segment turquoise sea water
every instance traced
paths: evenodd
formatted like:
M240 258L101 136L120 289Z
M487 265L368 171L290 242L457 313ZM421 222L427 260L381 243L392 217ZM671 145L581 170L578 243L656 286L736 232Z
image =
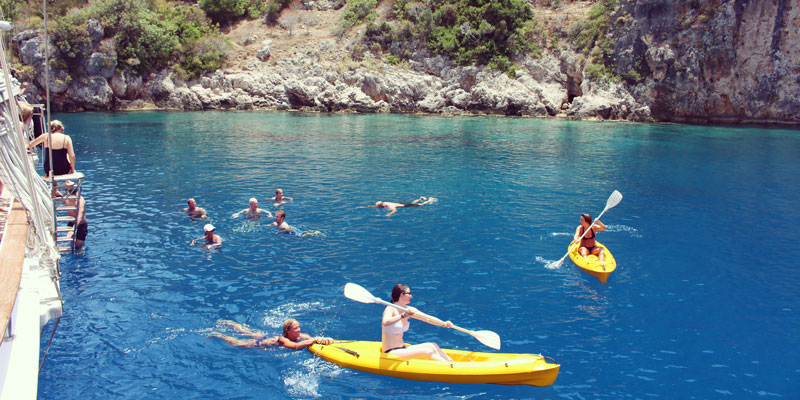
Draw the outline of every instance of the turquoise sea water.
M800 131L781 129L583 122L512 118L226 112L140 113L57 115L75 142L79 170L87 175L84 192L90 229L85 250L62 259L64 312L39 379L40 399L160 399L401 398L582 399L605 398L800 398L800 277L796 233L800 217ZM396 282L409 284L418 309L466 328L495 330L502 338L503 352L542 353L562 364L558 380L550 387L445 384L409 381L342 369L302 351L240 349L207 337L218 319L232 319L277 335L283 318L297 317L305 332L342 339L380 340L381 306L352 302L341 294L346 282L356 282L384 299ZM597 236L617 257L618 267L605 286L567 261L557 270L545 266L563 256L582 212L598 215L615 188L625 199L602 218L609 228ZM284 206L289 224L327 236L306 238L276 235L266 220L253 224L229 217L257 196L261 207L276 211L266 200L279 187L296 201ZM415 321L405 339L411 343L434 341L446 348L492 351L470 336ZM208 221L191 221L178 211L194 196L225 241L221 249L209 252L188 245ZM357 208L381 200L405 202L422 195L438 197L439 204L399 211L389 219L375 208ZM43 332L43 348L53 324Z

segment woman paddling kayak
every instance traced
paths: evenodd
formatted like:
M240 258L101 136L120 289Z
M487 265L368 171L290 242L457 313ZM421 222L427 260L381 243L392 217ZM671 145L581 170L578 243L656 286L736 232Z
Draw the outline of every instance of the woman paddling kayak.
M597 256L601 264L605 265L605 255L604 248L596 245L595 237L597 231L602 231L606 229L606 227L602 222L597 220L591 230L581 239L579 253L587 260L589 254L593 254ZM577 241L592 224L592 217L588 214L582 214L580 217L580 224L576 230L573 241Z
M412 297L410 289L406 284L396 284L392 291L391 302L399 306L406 307L410 311L402 312L392 306L387 306L383 313L382 324L382 352L391 354L402 358L415 359L430 359L440 361L453 361L437 344L432 342L415 345L405 345L403 338L404 332L408 331L410 325L409 318L413 317L432 324L431 322L415 317L416 309L408 306ZM452 322L446 321L442 327L453 328Z

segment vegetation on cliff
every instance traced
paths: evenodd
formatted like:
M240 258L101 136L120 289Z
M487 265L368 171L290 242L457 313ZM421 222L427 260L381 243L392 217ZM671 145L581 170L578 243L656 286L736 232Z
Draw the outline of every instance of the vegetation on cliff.
M420 48L426 48L437 54L446 55L460 64L471 64L484 65L505 71L513 76L514 66L511 60L517 53L528 53L538 51L526 32L533 24L533 12L524 0L459 0L449 1L433 0L422 2L395 0L392 15L380 23L368 22L362 42L371 50L389 52L391 61L400 61L410 58L413 52ZM375 0L348 0L348 7L355 3L361 3Z

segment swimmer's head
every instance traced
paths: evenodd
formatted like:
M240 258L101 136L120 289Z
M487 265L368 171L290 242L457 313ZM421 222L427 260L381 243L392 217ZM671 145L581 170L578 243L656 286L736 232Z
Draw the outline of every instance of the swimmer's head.
M384 202L380 201L378 201L375 203L375 207L378 208L383 208L384 206Z
M283 336L288 338L289 333L293 328L295 324L296 324L299 329L299 323L296 319L290 318L285 320L282 326Z
M258 205L258 200L255 198L250 198L249 201L250 206L253 207L257 207Z
M188 206L190 207L194 207L196 206L196 202L194 198L189 198L187 201Z
M204 226L204 230L206 233L210 232L214 232L215 231L215 227L211 224L207 224Z
M278 221L283 221L285 218L286 214L284 210L277 210L275 214L275 220Z

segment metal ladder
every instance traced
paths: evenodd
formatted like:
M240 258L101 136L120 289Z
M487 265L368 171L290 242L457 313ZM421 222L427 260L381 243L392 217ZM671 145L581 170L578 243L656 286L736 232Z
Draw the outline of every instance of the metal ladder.
M82 185L84 177L83 173L76 172L71 174L54 176L54 185L56 189L61 194L60 198L53 193L54 218L57 250L62 253L74 250L74 242L77 232L78 224L76 220L80 206ZM67 181L71 181L72 185L75 189L70 193L67 192ZM72 222L72 226L67 225Z

